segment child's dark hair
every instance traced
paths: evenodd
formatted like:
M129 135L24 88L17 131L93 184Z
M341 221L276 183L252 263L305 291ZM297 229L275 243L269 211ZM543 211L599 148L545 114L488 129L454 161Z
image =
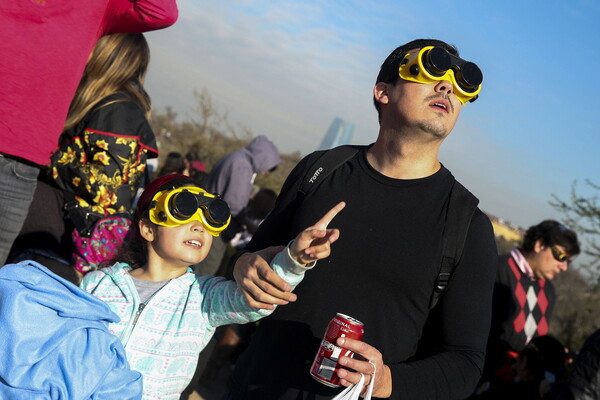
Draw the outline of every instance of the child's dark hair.
M249 202L248 207L252 216L261 220L265 219L269 212L274 208L277 195L273 190L266 188L261 188L258 192Z
M129 264L133 268L138 268L146 264L147 260L147 242L141 235L139 228L139 221L144 220L149 220L149 210L151 207L152 198L160 191L174 189L186 186L197 186L194 180L187 176L179 174L171 174L159 177L154 180L147 185L138 202L136 210L133 217L133 221L124 243L114 257L107 263L103 266L110 266L117 262L121 262Z
M158 171L157 177L161 176L176 173L174 174L179 174L183 172L185 168L184 157L180 153L176 152L169 152L164 162L162 168Z
M553 337L548 335L544 335L532 339L526 347L520 353L521 356L527 358L527 367L535 380L540 380L544 378L545 371L548 371L557 376L562 373L565 366L566 355L564 347L560 341Z

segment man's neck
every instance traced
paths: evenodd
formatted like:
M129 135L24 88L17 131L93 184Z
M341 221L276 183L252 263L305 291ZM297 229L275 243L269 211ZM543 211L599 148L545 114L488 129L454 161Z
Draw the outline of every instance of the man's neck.
M438 152L441 141L437 141L423 142L415 140L409 140L400 136L390 139L386 139L386 135L380 133L379 137L373 146L367 151L367 160L372 167L382 174L391 178L400 179L417 179L426 177L432 175L440 169L441 165L438 159Z

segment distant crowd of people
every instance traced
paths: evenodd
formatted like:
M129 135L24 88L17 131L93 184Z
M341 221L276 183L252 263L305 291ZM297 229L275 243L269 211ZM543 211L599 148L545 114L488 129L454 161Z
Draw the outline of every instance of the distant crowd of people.
M208 167L192 149L169 153L157 166L159 147L150 124L151 101L143 85L151 54L143 32L165 28L177 21L176 0L100 0L89 4L67 0L60 2L8 2L0 8L3 57L0 62L0 185L0 330L0 398L81 399L187 399L202 374L213 377L234 346L245 343L228 382L224 399L332 399L341 392L308 373L328 323L339 312L364 323L364 338L341 337L326 346L339 350L318 373L337 377L353 396L399 399L600 399L599 331L592 334L573 363L569 363L562 343L548 333L557 299L552 282L580 252L577 234L554 219L529 227L520 246L498 257L490 218L477 207L478 201L439 160L439 148L451 133L463 108L479 98L484 76L477 65L462 58L455 47L436 39L416 39L394 49L381 65L372 92L379 123L374 143L313 152L299 161L278 192L257 186L255 176L273 171L281 162L277 146L263 134Z

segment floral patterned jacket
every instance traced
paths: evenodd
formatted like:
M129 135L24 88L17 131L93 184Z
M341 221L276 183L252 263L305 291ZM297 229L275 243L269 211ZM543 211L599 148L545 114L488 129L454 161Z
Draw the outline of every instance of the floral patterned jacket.
M67 192L72 192L79 206L87 212L94 212L106 215L131 211L133 200L143 180L147 157L157 157L158 153L154 134L142 108L136 103L128 100L109 103L115 100L124 99L123 95L116 94L106 98L75 127L63 133L59 140L59 147L51 159L51 167L52 177L61 189Z

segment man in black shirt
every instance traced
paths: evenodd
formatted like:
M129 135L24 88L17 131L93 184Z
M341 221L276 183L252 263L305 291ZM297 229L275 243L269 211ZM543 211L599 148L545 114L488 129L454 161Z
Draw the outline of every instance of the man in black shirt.
M439 270L448 201L455 177L438 160L439 147L452 130L465 102L474 100L480 89L481 73L476 66L459 58L455 48L438 40L416 40L394 50L382 65L373 93L380 124L376 143L361 148L356 155L337 168L305 196L298 196L300 182L320 152L313 153L300 162L286 180L273 211L261 225L247 248L252 252L241 255L236 261L234 275L250 304L257 307L289 303L260 323L246 351L239 359L229 383L227 397L231 399L330 399L341 390L330 388L312 379L309 370L328 322L338 311L362 321L365 327L364 341L347 340L336 343L356 353L355 358L339 357L344 368L337 372L344 386L357 383L363 372L367 386L375 374L373 397L399 399L463 399L473 391L481 374L490 322L492 289L496 270L496 249L490 221L478 208L471 221L462 257L436 307L430 311L429 302ZM255 252L268 246L284 245L303 227L341 200L348 204L335 222L341 233L325 265L305 279L294 295L287 293L288 288L272 274L266 263L273 249ZM423 335L428 330L431 345L423 349Z

